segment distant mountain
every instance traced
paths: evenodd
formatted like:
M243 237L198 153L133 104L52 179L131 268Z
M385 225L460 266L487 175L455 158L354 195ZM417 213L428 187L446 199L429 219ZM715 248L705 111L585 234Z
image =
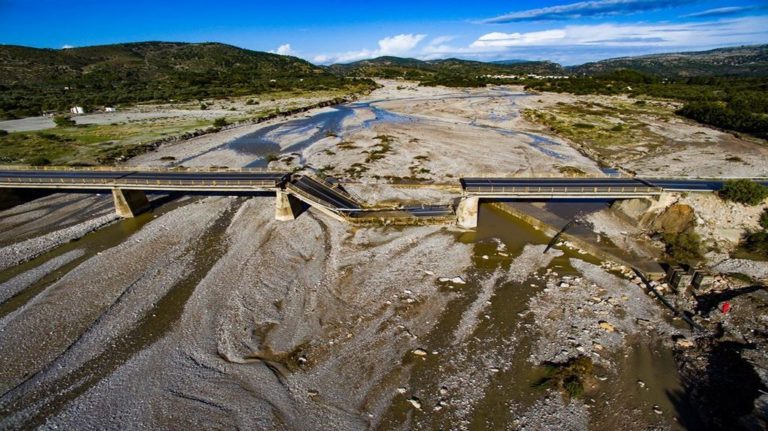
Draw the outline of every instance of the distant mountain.
M768 76L768 45L758 45L729 48L723 48L706 51L694 52L670 53L618 58L609 59L566 68L570 73L592 75L624 69L633 70L646 73L669 77L718 76L730 75L747 76Z
M271 90L288 89L338 88L348 85L346 81L322 68L298 58L248 50L219 43L196 43L143 42L56 50L4 45L0 45L0 117L34 115L47 110L64 110L73 105L107 105L155 100L164 101L258 93Z
M506 65L524 63L529 62L529 60L515 59L509 59L507 60L499 60L490 62L490 63L495 64L504 64Z
M523 61L512 63L492 63L452 58L426 61L416 59L387 56L343 64L335 64L328 67L330 71L345 76L370 77L401 78L422 80L445 74L469 77L475 77L483 75L496 75L539 74L543 75L564 74L564 69L556 63L541 61Z

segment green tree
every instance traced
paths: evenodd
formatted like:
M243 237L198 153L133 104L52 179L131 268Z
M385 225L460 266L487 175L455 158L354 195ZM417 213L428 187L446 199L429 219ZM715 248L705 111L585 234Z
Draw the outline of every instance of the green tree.
M69 117L65 116L56 116L53 120L57 127L71 127L76 125L75 121Z
M768 187L762 185L753 181L745 179L740 179L738 180L731 180L726 182L723 188L720 192L720 196L724 199L752 206L760 204L765 199L768 197Z
M764 228L764 229L768 229L768 208L766 208L761 215L759 220L760 226Z
M677 234L669 233L664 234L662 238L666 246L666 253L671 257L678 261L685 262L694 262L699 261L702 257L700 236L691 229Z
M220 118L216 118L213 123L213 126L219 128L227 126L229 124L225 117L218 117Z

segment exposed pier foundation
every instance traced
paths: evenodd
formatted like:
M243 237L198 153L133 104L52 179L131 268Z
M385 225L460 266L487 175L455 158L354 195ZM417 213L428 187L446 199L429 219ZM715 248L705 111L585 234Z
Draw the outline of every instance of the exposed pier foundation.
M302 212L302 202L292 195L279 189L276 193L275 210L275 219L279 221L288 221L296 219Z
M150 205L148 200L144 192L139 190L128 190L116 188L113 188L112 191L116 212L118 216L125 218L132 218L149 209Z
M461 228L472 229L476 228L478 223L479 201L479 197L473 196L463 196L461 199L456 210L457 218L457 223Z

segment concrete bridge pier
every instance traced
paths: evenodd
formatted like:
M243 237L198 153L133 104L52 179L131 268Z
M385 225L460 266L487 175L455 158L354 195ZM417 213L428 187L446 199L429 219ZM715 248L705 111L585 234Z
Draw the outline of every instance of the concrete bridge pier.
M278 190L276 193L275 219L279 221L288 221L296 219L302 212L302 202L298 199L286 191Z
M465 196L461 198L456 210L457 218L457 223L461 228L472 229L476 228L478 223L479 203L479 197L471 196Z
M149 209L150 205L148 200L144 192L139 190L126 190L113 187L112 192L117 215L124 218L132 218Z

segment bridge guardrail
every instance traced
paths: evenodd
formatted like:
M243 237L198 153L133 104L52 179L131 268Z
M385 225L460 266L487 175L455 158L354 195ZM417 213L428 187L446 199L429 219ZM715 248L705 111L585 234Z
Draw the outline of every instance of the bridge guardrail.
M622 193L650 194L661 193L659 188L643 186L634 186L630 187L620 186L575 187L564 187L530 186L521 187L519 186L489 186L468 186L464 189L465 193L492 194L551 194L555 193L574 194L599 194Z
M136 185L159 186L246 186L269 187L277 187L277 182L266 180L160 180L121 178L117 180L109 178L60 178L56 179L46 178L24 177L1 177L0 184L29 184L31 183L43 185L62 185L105 186L116 187Z
M215 166L209 167L191 167L179 166L175 167L131 166L37 166L15 165L0 165L0 170L15 171L57 171L80 172L89 172L87 171L99 172L111 171L120 172L198 172L202 173L207 172L222 173L220 172L267 173L283 173L288 174L288 171L269 168L243 168L219 167Z

